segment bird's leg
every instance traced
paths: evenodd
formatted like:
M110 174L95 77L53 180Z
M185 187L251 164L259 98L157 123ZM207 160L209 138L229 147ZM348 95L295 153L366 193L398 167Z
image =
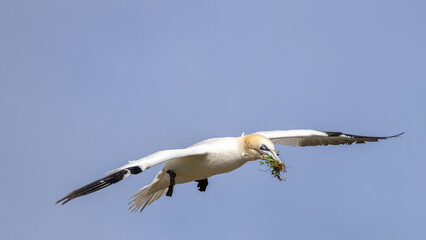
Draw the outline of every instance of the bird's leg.
M205 192L206 188L208 184L208 179L206 178L207 179L197 180L195 181L198 182L197 186L199 191L201 192Z
M170 184L168 190L166 194L166 196L171 197L173 193L173 189L175 184L175 179L176 175L174 171L170 170L168 170L167 173L169 174L170 178Z

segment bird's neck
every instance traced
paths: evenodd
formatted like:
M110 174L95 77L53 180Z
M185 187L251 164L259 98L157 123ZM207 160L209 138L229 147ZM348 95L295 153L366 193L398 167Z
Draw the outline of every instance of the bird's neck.
M253 152L251 144L253 137L257 137L256 136L250 135L244 135L246 136L241 136L239 140L240 144L241 154L242 158L246 160L247 161L253 161L259 159L259 158L258 154L254 151Z

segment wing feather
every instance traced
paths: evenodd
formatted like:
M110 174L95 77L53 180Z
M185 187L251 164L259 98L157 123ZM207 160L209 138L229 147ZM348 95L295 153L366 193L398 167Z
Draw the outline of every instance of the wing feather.
M403 133L398 134L393 136L383 137L364 136L358 135L348 134L340 132L321 131L306 129L299 130L286 130L268 131L256 132L255 134L262 135L270 139L273 143L292 146L298 147L309 146L317 146L324 145L322 146L333 145L342 145L346 144L349 145L353 143L378 142L376 141L395 137L402 135Z
M201 146L193 146L195 147L190 147L183 149L176 149L159 151L155 153L137 160L131 161L129 163L107 173L109 174L114 173L126 168L138 166L143 171L154 166L173 159L191 156L207 154L207 151Z

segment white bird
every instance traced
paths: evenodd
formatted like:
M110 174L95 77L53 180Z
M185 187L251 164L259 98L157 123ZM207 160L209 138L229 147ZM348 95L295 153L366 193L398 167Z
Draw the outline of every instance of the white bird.
M281 162L276 153L274 143L300 147L306 146L333 145L372 142L398 136L402 134L386 137L378 137L362 136L333 132L310 130L289 130L281 131L265 131L238 137L213 138L205 140L183 149L164 150L131 162L109 172L109 175L73 191L63 198L55 202L64 204L73 199L97 191L122 180L133 174L138 174L160 163L166 163L151 183L135 193L132 198L129 209L133 212L143 209L164 195L172 196L174 185L195 181L198 182L198 190L204 192L208 184L208 177L232 171L251 161L258 159L271 159Z

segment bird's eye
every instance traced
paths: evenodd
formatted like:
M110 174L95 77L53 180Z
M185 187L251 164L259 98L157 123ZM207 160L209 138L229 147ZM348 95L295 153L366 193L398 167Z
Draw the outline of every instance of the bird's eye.
M265 151L269 149L264 145L266 144L262 144L260 148L260 150L265 150Z

